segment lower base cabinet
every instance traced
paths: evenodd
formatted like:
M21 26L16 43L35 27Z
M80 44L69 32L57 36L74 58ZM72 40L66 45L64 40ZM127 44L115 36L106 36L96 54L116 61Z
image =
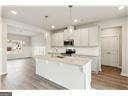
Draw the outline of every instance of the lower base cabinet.
M68 64L64 64L59 62L47 61L49 60L36 59L36 74L37 74L47 79L68 89L90 89L91 87L91 62L89 62L83 66L79 66Z

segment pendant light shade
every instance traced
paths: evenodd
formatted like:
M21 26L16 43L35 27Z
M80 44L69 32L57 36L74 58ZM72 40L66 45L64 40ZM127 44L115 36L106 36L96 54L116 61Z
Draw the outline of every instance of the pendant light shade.
M69 15L70 23L68 27L69 32L71 32L72 33L74 29L74 26L72 26L72 7L74 6L70 5L68 6L69 8Z

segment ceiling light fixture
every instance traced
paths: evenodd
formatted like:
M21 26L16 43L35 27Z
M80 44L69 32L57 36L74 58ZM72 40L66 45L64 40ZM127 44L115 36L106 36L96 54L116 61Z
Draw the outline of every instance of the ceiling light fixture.
M55 27L55 26L51 24L48 24L48 17L50 17L46 15L45 17L46 21L46 24L47 26L52 28L53 30Z
M49 26L48 23L48 16L47 15L45 16L46 22L45 22L47 26Z
M11 9L11 13L15 14L16 16L17 12L13 10L12 10Z
M120 10L124 9L124 6L120 6L119 5L118 10Z
M55 29L54 28L56 27L52 25L51 28Z
M78 20L76 19L74 19L74 22L78 22Z

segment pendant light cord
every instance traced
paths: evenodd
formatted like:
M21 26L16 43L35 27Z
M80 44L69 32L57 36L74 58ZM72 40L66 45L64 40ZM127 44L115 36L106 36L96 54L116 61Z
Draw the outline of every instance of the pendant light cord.
M49 28L48 21L48 16L46 14L45 18L46 20L46 24Z
M72 24L72 12L71 14L72 10L71 8L74 6L70 5L69 4L69 8L70 10L69 11L70 15L69 13L70 17L70 24L71 22L70 27Z

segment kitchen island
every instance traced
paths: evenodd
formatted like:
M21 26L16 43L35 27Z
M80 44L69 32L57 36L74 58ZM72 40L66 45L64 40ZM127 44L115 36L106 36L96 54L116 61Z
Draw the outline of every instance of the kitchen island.
M68 89L90 89L91 87L91 65L92 59L86 58L76 57L78 56L72 57L67 56L61 57L54 56L48 55L43 56L41 55L37 55L39 56L35 56L36 64L36 74L37 74L51 81Z

